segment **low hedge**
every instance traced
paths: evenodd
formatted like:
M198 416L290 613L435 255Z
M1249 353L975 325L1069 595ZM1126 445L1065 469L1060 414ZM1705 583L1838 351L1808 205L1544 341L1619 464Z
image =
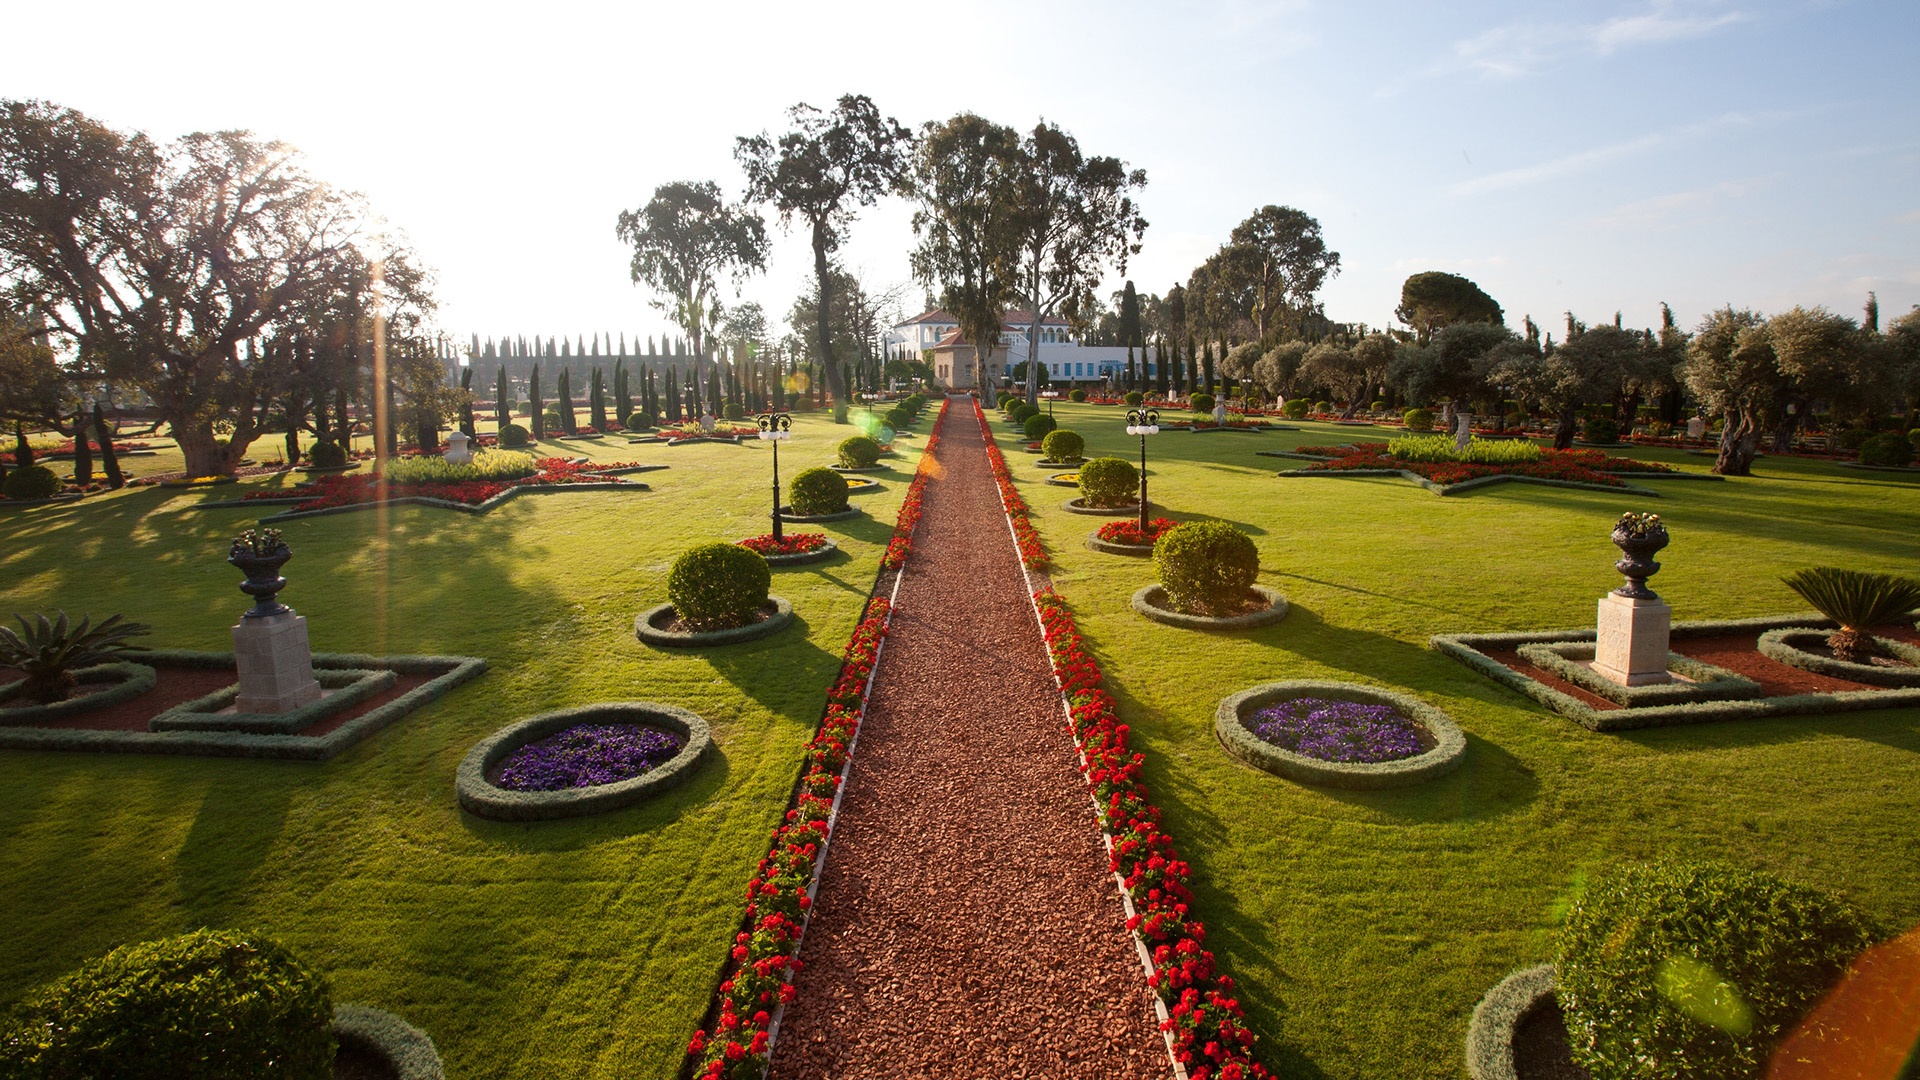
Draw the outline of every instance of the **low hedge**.
M0 725L30 725L48 722L128 701L153 688L157 682L157 674L151 666L124 661L76 669L73 673L79 684L100 686L98 690L49 704L24 705L16 708L0 708ZM21 696L24 685L22 680L0 688L0 707Z
M354 1046L362 1048L384 1061L392 1069L396 1080L444 1080L444 1068L432 1039L424 1032L391 1013L370 1006L342 1003L334 1006L332 1029L341 1047Z
M549 820L603 813L628 807L685 782L713 745L708 724L690 710L649 702L616 702L590 705L538 715L506 726L475 745L460 763L454 780L460 808L475 816L504 821ZM582 724L621 724L650 726L671 731L684 739L684 746L672 759L638 776L608 784L551 791L514 791L494 785L486 776L495 765L522 746Z
M324 690L332 691L315 700L283 713L259 713L223 712L238 699L239 685L231 685L160 712L149 722L150 731L225 731L270 734L293 733L388 690L396 683L396 675L389 670L317 669L314 676Z
M1177 628L1226 632L1253 629L1281 621L1290 611L1289 603L1279 591L1261 585L1252 585L1247 592L1265 598L1270 606L1264 609L1234 616L1215 616L1187 613L1173 607L1162 585L1152 584L1135 591L1130 600L1130 605L1135 612L1152 621Z
M1521 646L1516 652L1528 662L1584 690L1624 706L1641 707L1695 702L1755 699L1764 695L1761 684L1722 668L1672 652L1668 653L1667 670L1688 680L1629 687L1618 684L1594 671L1589 665L1596 653L1595 643L1575 642L1571 643L1539 643Z
M777 596L769 596L766 605L774 609L766 617L734 626L709 630L669 630L664 627L677 612L672 604L661 604L642 612L635 620L636 637L649 645L672 648L700 648L736 644L770 636L784 629L793 622L791 602Z
M816 516L843 512L848 509L847 494L848 489L846 479L834 470L822 467L815 467L804 470L792 478L789 487L789 500L794 512L802 516Z
M1517 1030L1533 1012L1555 999L1557 984L1553 964L1542 964L1512 973L1488 992L1476 1006L1469 1023L1466 1046L1467 1066L1471 1080L1522 1080L1516 1067L1513 1043Z
M1807 646L1823 647L1830 631L1800 627L1778 629L1762 634L1758 640L1758 650L1769 658L1792 667L1818 674L1864 684L1892 687L1920 687L1920 649L1896 640L1874 637L1873 641L1890 655L1913 666L1905 669L1847 662L1813 652Z
M680 618L698 630L718 630L741 626L751 622L768 600L772 576L765 559L760 554L734 544L714 542L692 547L678 557L667 574L668 600ZM844 485L844 479L822 469Z
M1410 786L1451 773L1462 765L1467 743L1463 731L1446 713L1414 696L1355 683L1317 680L1294 680L1257 686L1224 698L1216 708L1215 734L1227 754L1249 765L1304 783L1348 789L1380 789ZM1325 761L1272 745L1256 737L1247 725L1248 718L1260 709L1281 701L1310 696L1388 706L1423 727L1432 737L1436 745L1412 757L1393 761L1352 763Z

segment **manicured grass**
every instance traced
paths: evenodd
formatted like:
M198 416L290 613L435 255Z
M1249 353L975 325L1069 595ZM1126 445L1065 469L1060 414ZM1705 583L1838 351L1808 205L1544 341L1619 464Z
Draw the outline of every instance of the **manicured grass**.
M744 888L777 820L890 533L925 436L899 442L881 491L856 500L870 517L822 527L848 555L774 575L774 591L794 602L798 625L769 640L705 653L661 653L634 640L633 616L665 598L665 570L685 546L769 531L768 453L764 445L631 446L620 436L541 445L550 452L671 465L644 477L653 492L581 492L518 500L480 517L408 506L290 522L287 601L307 617L316 650L482 655L490 673L325 765L143 756L0 753L0 883L9 931L0 937L0 1006L114 946L204 926L258 928L285 941L332 980L336 997L401 1014L434 1038L454 1077L671 1076L704 1007L742 909ZM151 644L221 650L246 601L224 556L231 535L278 508L196 511L189 507L290 481L276 478L200 491L137 489L0 516L0 611L124 612L155 627ZM596 818L520 825L480 821L457 811L452 778L474 742L508 722L541 712L606 700L651 700L687 707L712 723L717 752L688 784L644 806ZM781 454L782 476L828 459L850 429L804 414Z
M1224 970L1236 979L1266 1059L1291 1077L1461 1077L1466 1023L1479 996L1511 970L1551 958L1554 927L1581 883L1610 862L1672 854L1726 859L1834 890L1892 928L1920 922L1920 710L1793 718L1596 735L1472 673L1425 646L1433 632L1591 626L1598 597L1619 583L1608 532L1622 510L1656 510L1674 535L1652 584L1685 620L1804 611L1780 575L1821 563L1909 573L1920 527L1920 483L1810 461L1762 457L1754 478L1715 483L1644 480L1664 498L1508 485L1443 500L1398 479L1285 479L1255 450L1387 439L1386 431L1302 422L1298 432L1150 436L1150 496L1170 517L1227 519L1252 535L1262 555L1261 583L1284 591L1295 609L1276 627L1219 636L1151 624L1128 609L1128 596L1154 574L1148 562L1088 551L1081 541L1099 522L1066 513L1029 459L1010 451L1010 465L1054 558L1054 579L1103 665L1175 839L1196 872L1199 911ZM1218 699L1257 683L1300 678L1346 679L1409 691L1447 711L1470 736L1461 771L1422 787L1369 793L1310 788L1233 763L1212 736ZM1119 407L1056 404L1056 418L1088 439L1088 455L1138 456ZM1618 453L1705 472L1711 458L1625 446Z

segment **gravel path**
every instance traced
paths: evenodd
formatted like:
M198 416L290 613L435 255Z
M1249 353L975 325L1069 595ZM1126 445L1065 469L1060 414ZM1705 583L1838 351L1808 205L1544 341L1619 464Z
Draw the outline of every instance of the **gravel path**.
M923 517L899 596L802 954L797 1001L786 1011L770 1072L780 1079L1083 1077L1116 1080L1168 1076L1170 1069L1074 754L976 422L956 402L937 454L946 473L928 485Z

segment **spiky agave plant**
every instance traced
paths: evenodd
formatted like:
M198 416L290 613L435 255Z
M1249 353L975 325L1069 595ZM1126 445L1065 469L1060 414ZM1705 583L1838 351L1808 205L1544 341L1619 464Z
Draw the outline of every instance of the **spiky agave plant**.
M1836 659L1859 664L1880 651L1869 632L1872 627L1888 623L1920 606L1920 580L1891 574L1873 573L1830 567L1818 567L1797 571L1782 580L1819 612L1840 625L1828 638L1828 645Z
M64 610L58 613L57 621L37 612L33 623L15 612L23 632L0 625L0 668L15 668L26 674L21 693L35 703L46 704L62 701L77 683L74 670L118 659L122 654L145 647L128 643L128 638L149 633L148 625L124 621L119 613L94 626L87 615L71 626Z

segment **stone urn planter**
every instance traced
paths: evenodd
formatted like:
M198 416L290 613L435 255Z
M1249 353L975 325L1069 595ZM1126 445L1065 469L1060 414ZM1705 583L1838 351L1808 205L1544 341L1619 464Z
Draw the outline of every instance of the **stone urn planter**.
M255 599L255 606L245 613L246 617L257 618L275 615L291 610L274 598L288 583L278 570L292 557L289 547L283 542L265 552L235 542L227 560L247 577L238 587Z
M1614 566L1626 579L1626 584L1613 590L1614 594L1635 599L1657 599L1657 595L1646 586L1646 579L1658 572L1661 564L1652 558L1671 541L1664 526L1656 525L1637 535L1624 525L1617 525L1610 536L1613 543L1624 555Z

